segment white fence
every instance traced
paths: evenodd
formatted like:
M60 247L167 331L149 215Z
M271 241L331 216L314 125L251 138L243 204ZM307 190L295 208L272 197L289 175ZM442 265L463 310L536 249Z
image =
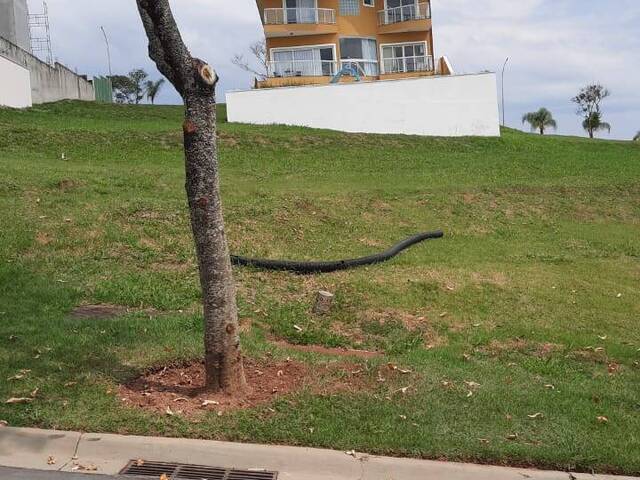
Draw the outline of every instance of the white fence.
M416 72L423 71L433 71L434 69L433 56L429 55L425 56L412 56L388 58L383 59L383 74L398 73Z
M335 10L323 8L266 8L264 11L264 25L295 24L336 24Z
M414 20L427 19L431 18L431 11L430 2L422 3L414 4L391 8L386 10L382 10L378 12L379 22L380 25L387 25L407 21Z
M426 77L396 80L296 87L289 87L227 92L226 98L229 121L253 124L283 124L352 132L410 134L429 136L500 136L497 93L495 73L473 75Z
M16 108L26 108L32 106L32 101L30 77L29 70L0 55L0 106Z

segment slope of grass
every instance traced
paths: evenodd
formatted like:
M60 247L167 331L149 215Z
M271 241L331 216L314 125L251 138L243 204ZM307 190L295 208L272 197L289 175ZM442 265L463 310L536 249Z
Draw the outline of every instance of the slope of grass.
M115 394L117 384L158 363L199 357L202 351L198 285L184 192L180 108L107 106L64 102L23 111L0 110L0 400L27 395L38 386L38 398L28 405L0 405L0 419L15 425L297 444L390 454L640 474L640 329L640 144L535 136L506 129L500 139L451 139L347 134L298 128L220 124L222 184L229 237L234 252L272 258L333 259L375 252L416 231L442 227L448 238L412 248L390 263L353 271L309 277L236 269L241 317L254 327L242 336L248 356L292 355L313 363L319 358L271 346L270 337L295 343L377 349L386 355L363 366L372 370L389 361L412 370L407 395L392 394L392 387L382 384L370 391L319 396L304 392L249 411L207 416L197 423L178 417L159 417L123 406ZM72 320L68 312L80 303L107 303L160 310L162 315L135 313L109 321ZM336 292L337 305L330 317L319 319L309 313L314 294L320 288ZM22 369L31 369L23 380L7 380Z

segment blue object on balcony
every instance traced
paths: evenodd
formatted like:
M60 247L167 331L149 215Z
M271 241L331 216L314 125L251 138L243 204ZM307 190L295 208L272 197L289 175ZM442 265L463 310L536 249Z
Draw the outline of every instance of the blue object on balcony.
M361 77L356 64L351 63L349 64L344 64L335 76L331 79L330 83L335 84L339 82L343 75L348 75L354 77L357 82L361 82Z

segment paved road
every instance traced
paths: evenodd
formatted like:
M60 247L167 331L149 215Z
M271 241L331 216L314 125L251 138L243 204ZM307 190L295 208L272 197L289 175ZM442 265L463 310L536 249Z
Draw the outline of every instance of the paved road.
M78 473L71 473L52 471L43 471L23 469L0 467L0 480L91 480L108 480L118 478L110 476L84 474Z

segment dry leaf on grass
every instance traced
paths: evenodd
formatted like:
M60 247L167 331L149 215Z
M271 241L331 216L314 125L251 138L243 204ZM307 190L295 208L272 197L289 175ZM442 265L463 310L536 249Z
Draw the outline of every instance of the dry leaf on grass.
M169 406L167 406L165 412L166 414L170 416L174 416L175 414Z
M544 388L551 390L555 390L555 386L551 384L546 384L545 386L544 384Z
M600 423L608 423L609 421L608 417L604 416L597 416L597 421Z
M4 403L9 404L24 404L33 401L33 398L31 398L21 397L17 398L13 397L15 398L10 398Z
M201 405L201 407L206 407L210 405L219 405L219 402L214 400L204 400Z
M351 451L346 451L345 454L353 457L356 458L357 455L355 450L349 450Z
M506 437L507 439L512 441L517 440L519 436L518 435L516 432L515 434L511 434Z
M534 414L528 415L527 416L532 419L540 418L544 416L544 414L540 412Z

